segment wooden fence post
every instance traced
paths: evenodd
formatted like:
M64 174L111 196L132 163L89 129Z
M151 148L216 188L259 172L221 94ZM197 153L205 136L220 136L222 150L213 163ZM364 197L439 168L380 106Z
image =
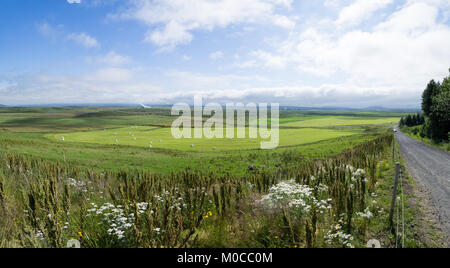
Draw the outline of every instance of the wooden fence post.
M393 160L395 163L395 142L396 136L394 132L393 143Z
M399 176L400 167L400 163L397 162L396 164L395 173L395 177L393 191L392 199L391 204L391 208L389 218L391 229L392 233L394 231L393 216L395 207L397 192Z

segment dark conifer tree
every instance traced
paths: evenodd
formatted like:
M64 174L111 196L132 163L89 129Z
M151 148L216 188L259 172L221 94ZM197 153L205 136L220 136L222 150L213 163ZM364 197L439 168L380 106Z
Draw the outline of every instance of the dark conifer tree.
M423 93L422 98L422 109L425 115L428 116L429 116L431 112L432 102L432 98L438 94L440 85L433 80L431 80L427 86L427 87Z

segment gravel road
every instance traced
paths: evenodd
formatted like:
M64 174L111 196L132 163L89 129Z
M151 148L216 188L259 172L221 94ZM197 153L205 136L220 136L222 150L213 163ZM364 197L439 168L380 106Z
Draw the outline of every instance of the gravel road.
M438 149L424 144L407 136L404 134L399 132L397 135L397 140L399 144L401 153L406 163L409 174L426 188L429 192L439 215L439 220L446 231L447 235L450 235L450 153Z

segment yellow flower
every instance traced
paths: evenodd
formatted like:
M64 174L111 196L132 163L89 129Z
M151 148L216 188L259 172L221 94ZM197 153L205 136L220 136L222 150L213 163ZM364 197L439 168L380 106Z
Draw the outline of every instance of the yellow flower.
M278 236L273 237L276 239L278 239Z
M77 233L79 237L82 237L82 235L83 237L82 232L79 232Z
M297 248L297 245L294 245L294 248Z

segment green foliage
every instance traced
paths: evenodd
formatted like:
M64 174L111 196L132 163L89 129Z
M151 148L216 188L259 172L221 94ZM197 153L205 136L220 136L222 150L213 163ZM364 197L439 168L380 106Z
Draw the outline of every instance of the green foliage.
M407 126L409 127L421 125L425 123L425 117L420 113L419 113L411 115L409 113L406 117L402 117L400 121L400 127Z
M259 171L245 178L230 176L221 177L203 172L188 170L167 175L159 175L140 171L96 172L69 166L62 163L57 164L42 160L34 160L14 154L6 154L0 164L0 200L2 221L0 225L1 243L14 240L17 247L64 247L69 240L75 238L81 241L82 247L201 247L214 244L208 237L215 235L228 238L230 243L242 246L291 247L313 247L332 246L326 240L327 233L343 218L342 225L345 231L363 239L365 234L359 232L358 215L367 209L378 181L376 166L392 142L392 134L387 134L335 157L313 162L301 162L295 167L281 168L275 172ZM293 214L283 210L260 210L253 197L267 194L271 186L292 177L295 182L311 189L312 207L307 214ZM241 234L254 223L259 221L253 234L242 235L240 241L233 239L233 233ZM319 208L312 200L325 200L331 200L331 207ZM363 178L354 179L352 175L358 167L367 171L359 172ZM255 217L242 217L253 212Z
M422 96L422 109L425 115L428 116L430 115L433 103L433 97L437 95L439 93L439 89L440 85L433 80L432 79L423 93Z
M78 239L84 248L103 247L320 247L343 247L337 224L348 235L354 238L352 245L359 247L364 246L376 223L382 230L386 221L381 207L373 203L377 198L374 194L391 188L382 189L380 185L385 175L379 172L379 162L390 157L386 155L392 143L392 132L384 133L389 125L372 125L396 121L398 114L368 113L366 117L349 111L345 118L329 115L323 118L319 111L307 117L291 111L283 119L287 123L305 122L317 126L312 132L329 133L333 135L302 142L303 136L309 132L297 127L283 126L284 138L290 142L286 147L271 151L253 150L236 150L213 152L178 147L149 149L135 144L119 145L67 141L74 132L86 135L98 134L101 140L111 134L113 128L130 128L134 124L146 129L163 127L169 120L164 109L145 118L142 111L134 109L114 109L92 113L93 108L67 109L49 109L52 115L44 115L46 107L39 110L39 115L34 114L38 108L20 109L20 114L0 113L0 157L0 229L0 247L65 247L68 240ZM313 207L305 213L284 209L268 209L259 202L278 183L292 179L297 184L314 190L311 195L318 200L331 199L331 208L322 211L312 199L307 200ZM66 142L45 139L49 125L66 136ZM347 166L365 170L364 177L354 181ZM368 208L375 218L368 220L361 216ZM319 187L327 190L320 193L314 191ZM354 134L342 137L343 132Z
M433 140L438 141L445 141L449 139L448 133L450 130L450 76L445 78L440 88L439 93L434 96L432 100L433 104L431 109L430 118L432 124L431 127L432 136Z
M437 143L449 140L450 122L450 76L443 80L442 84L436 83L433 79L428 85L426 90L424 91L422 99L422 108L424 113L427 117L424 126L420 132L420 136L430 138ZM415 126L412 118L406 118L402 125L411 126Z

